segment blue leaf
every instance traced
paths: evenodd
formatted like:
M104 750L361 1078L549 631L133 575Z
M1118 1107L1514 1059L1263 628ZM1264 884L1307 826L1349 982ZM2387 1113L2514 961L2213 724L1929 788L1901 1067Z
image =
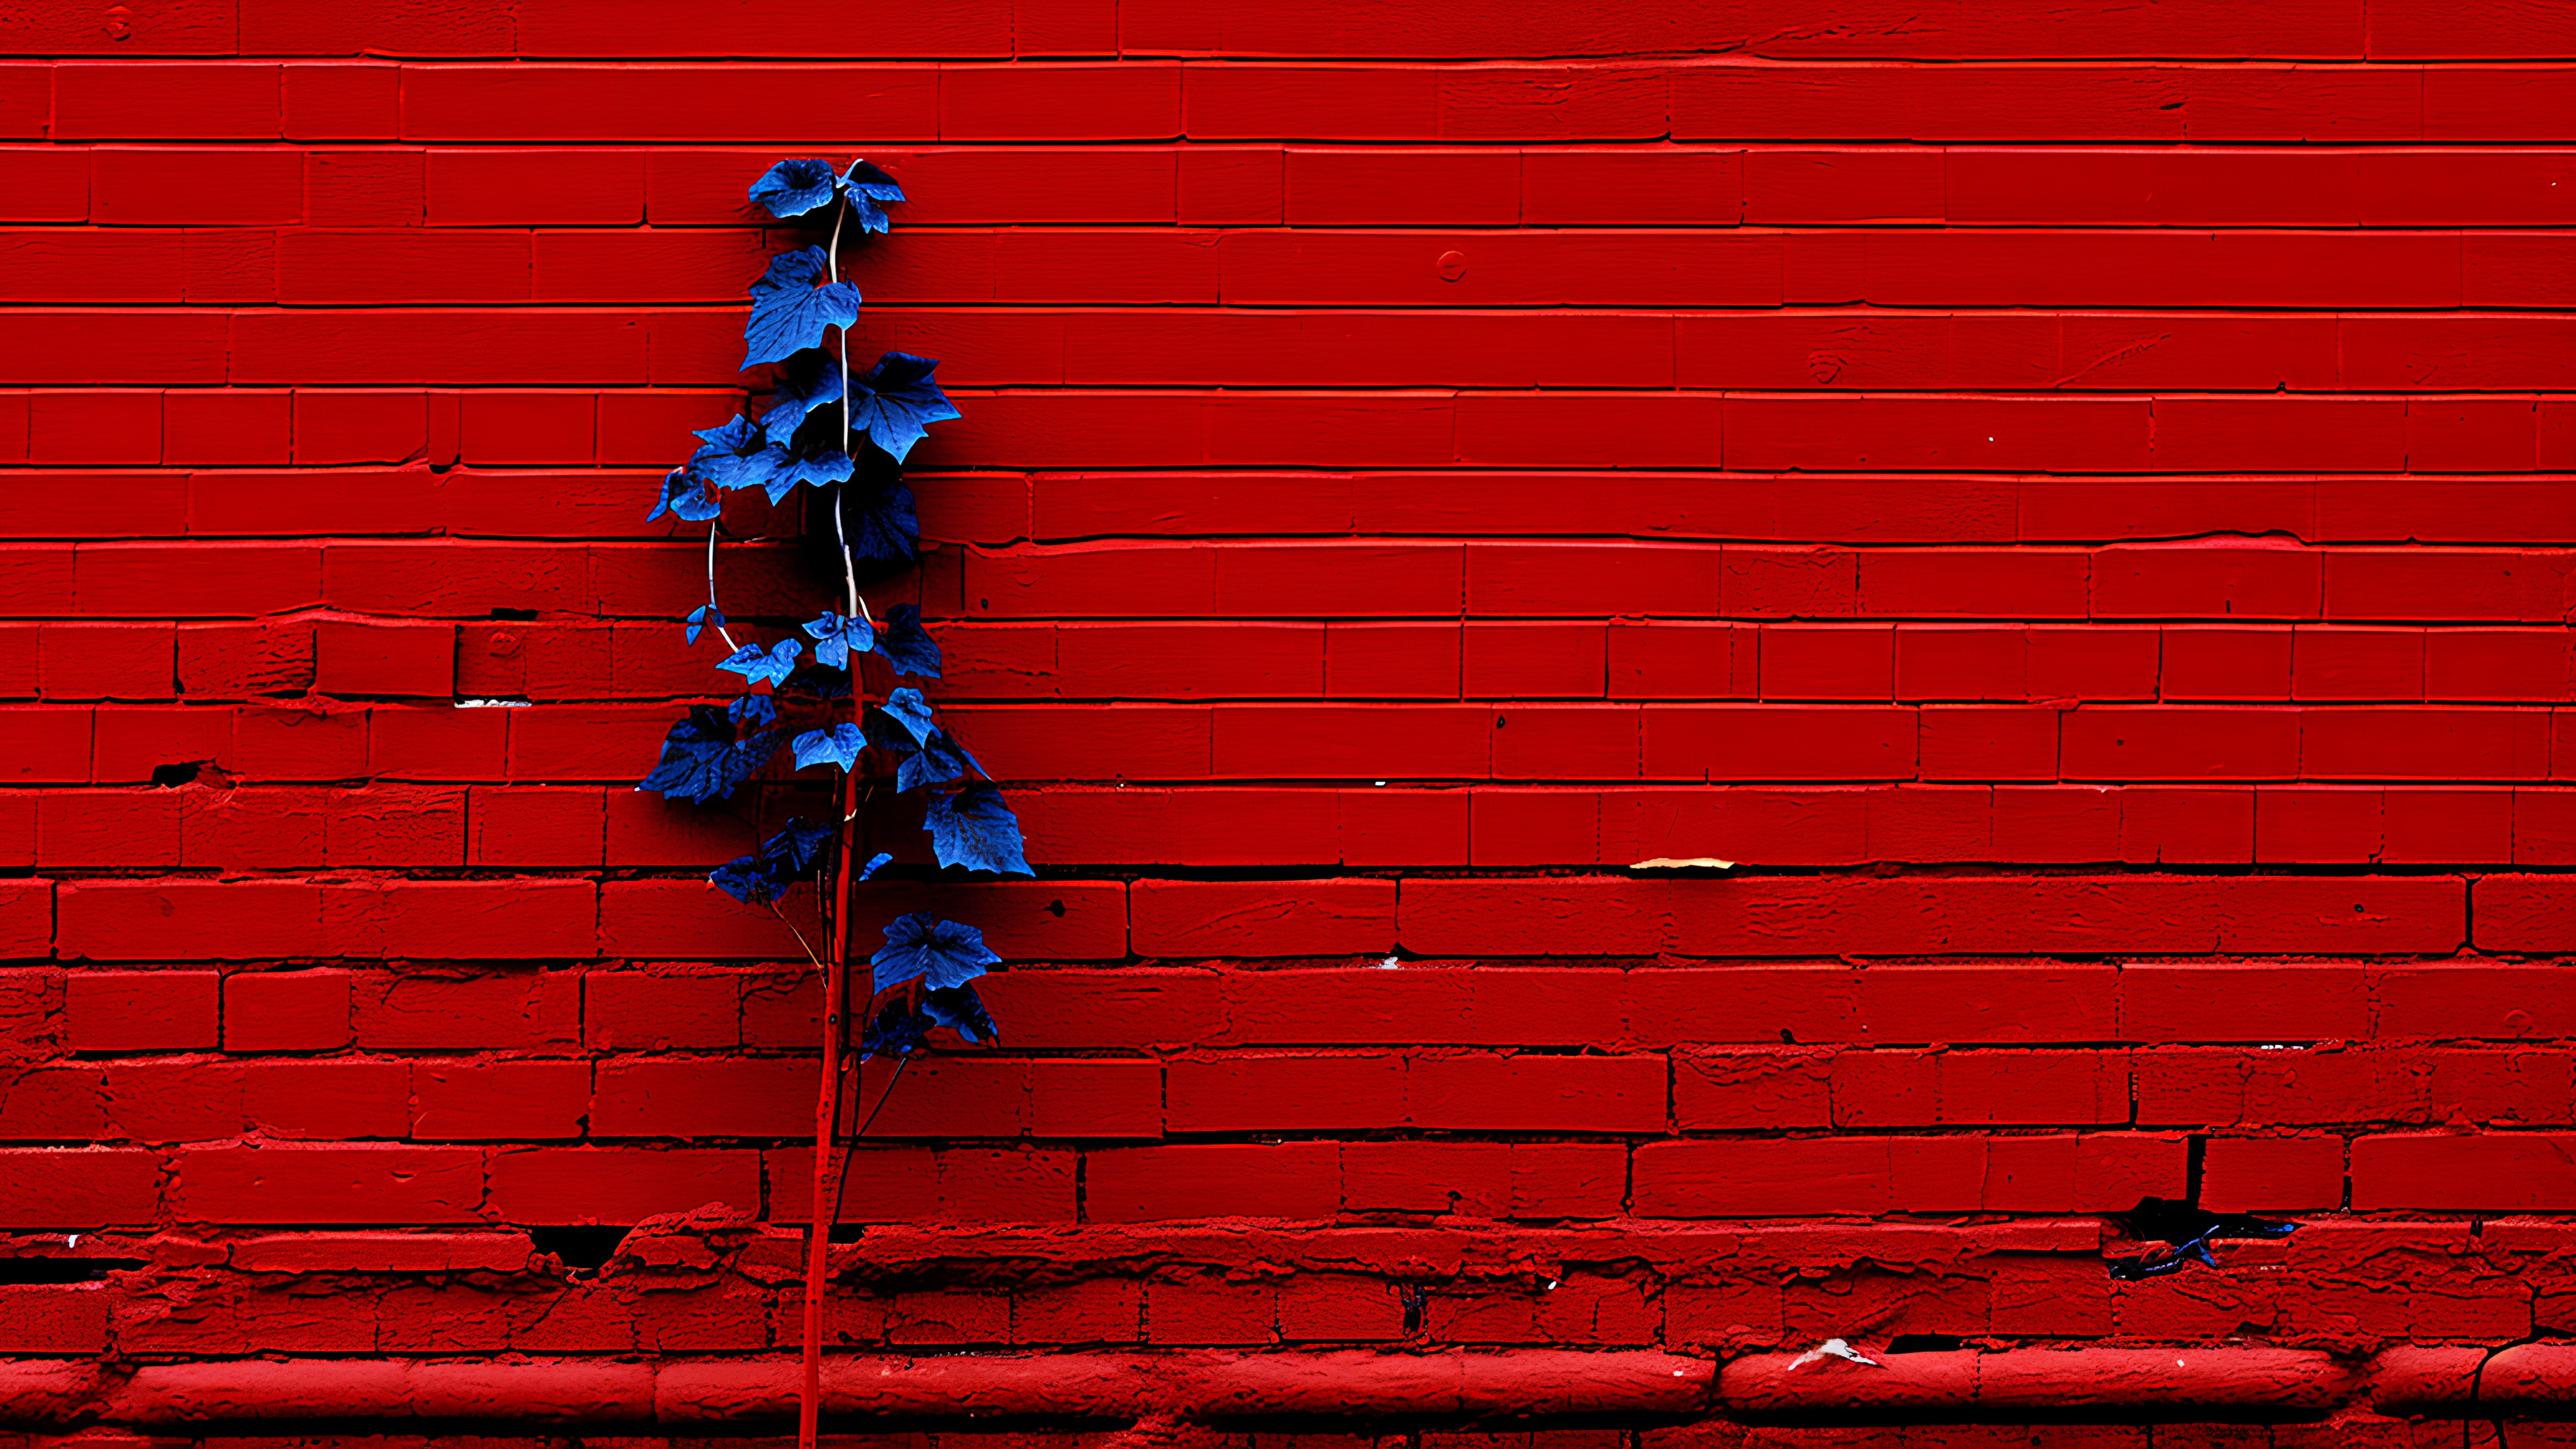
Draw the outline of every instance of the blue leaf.
M863 380L854 379L851 384L852 428L865 431L873 444L900 462L926 434L926 424L961 417L931 377L937 361L892 351L883 355Z
M669 471L663 481L661 493L646 520L650 523L667 515L689 521L709 521L721 515L721 503L709 489L707 479L693 469L685 467Z
M725 712L729 722L738 727L765 727L776 721L776 707L768 697L747 694L738 697L728 705Z
M820 159L794 159L777 162L748 188L749 200L762 204L773 216L784 219L803 215L832 201L839 183L827 161Z
M689 461L688 469L721 490L765 485L770 469L763 457L765 446L762 433L755 425L738 415L725 425L695 432L704 442Z
M907 738L902 748L916 750L923 746L937 731L930 706L919 690L907 686L897 688L890 693L883 705L870 711L872 717L883 716L899 726Z
M712 604L698 606L686 619L685 642L691 644L696 642L702 630L709 628L722 630L729 620Z
M815 640L814 657L820 663L836 668L848 669L852 654L863 654L873 647L875 632L864 617L844 617L827 609L820 617L803 625L806 632Z
M812 246L773 257L765 274L748 289L754 304L744 332L748 346L743 367L783 359L796 351L819 346L828 328L846 327L856 320L863 298L857 288L845 282L818 283L827 273L827 259L822 247Z
M755 449L762 444L762 435L758 427L738 413L726 423L710 429L692 430L692 435L698 437L708 447L726 452L739 453Z
M854 160L840 179L855 217L863 231L883 234L889 230L889 219L879 203L902 202L905 198L893 178L879 168L863 160Z
M940 678L942 658L938 645L922 626L918 606L910 604L897 604L888 609L876 636L875 650L896 670L904 674L927 678Z
M720 669L740 674L752 683L769 682L774 685L786 679L803 647L801 641L790 638L779 641L772 650L765 652L757 644L745 644L716 666Z
M843 721L823 729L800 734L792 741L796 766L801 769L824 763L834 764L845 771L853 770L866 741L859 727Z
M860 1048L862 1061L881 1055L903 1056L922 1049L927 1045L928 1033L939 1023L928 1014L914 1010L902 1000L890 1000L862 1030Z
M708 706L693 707L688 717L674 724L666 736L656 768L635 788L662 792L666 798L695 801L726 798L766 763L777 747L780 731L761 729L775 718L765 698L757 709L745 709L741 700L724 710Z
M709 881L746 904L775 900L818 861L825 846L835 838L829 827L796 818L751 855L740 857L710 873Z
M1017 821L998 788L986 781L976 781L953 793L932 795L924 820L940 864L996 873L1034 876L1024 859L1024 844Z
M857 881L866 882L887 865L892 863L893 858L890 853L878 852L861 868L856 877Z
M843 186L856 193L881 202L901 202L906 199L895 179L879 167L862 159L854 159L839 179Z
M926 785L945 784L979 768L967 752L942 730L935 730L919 751L903 756L897 767L897 788L899 792Z
M762 481L773 504L781 503L798 483L820 484L845 481L853 471L853 461L846 454L836 451L812 455L798 454L772 445L760 455L760 462L767 471Z
M922 1011L936 1023L953 1028L968 1042L973 1043L998 1039L997 1027L972 986L961 985L953 988L925 990L922 994Z
M760 424L769 442L783 447L791 445L796 431L817 407L839 401L842 396L842 367L839 357L828 350L819 349L790 356L769 409L761 415Z
M855 558L891 567L910 565L918 556L918 519L913 495L906 484L896 483L853 508L843 500L843 524L846 540Z
M985 968L1002 960L986 946L979 930L958 923L936 920L925 912L903 915L883 928L886 944L872 956L875 989L880 992L918 977L929 990L942 990L961 986L985 973Z

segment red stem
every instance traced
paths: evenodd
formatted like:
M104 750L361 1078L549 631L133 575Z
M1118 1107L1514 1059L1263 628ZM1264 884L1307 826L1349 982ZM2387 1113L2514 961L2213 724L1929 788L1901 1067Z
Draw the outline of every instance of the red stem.
M845 773L839 846L824 958L825 997L821 1071L817 1098L812 1187L812 1215L805 1287L802 1344L802 1377L799 1404L799 1449L816 1449L819 1431L820 1371L829 1238L836 1212L832 1158L836 1137L841 1041L846 1008L847 928L853 881L852 820L858 804L855 772Z

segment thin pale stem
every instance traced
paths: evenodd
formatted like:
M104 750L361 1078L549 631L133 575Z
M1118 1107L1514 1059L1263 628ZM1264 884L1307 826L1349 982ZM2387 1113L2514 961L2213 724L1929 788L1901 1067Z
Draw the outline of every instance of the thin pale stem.
M773 914L788 928L798 941L808 958L818 971L824 969L824 964L791 919L781 912L774 901L765 903Z
M720 617L722 612L717 601L715 562L716 544L719 522L710 520L705 557L708 608L711 618ZM739 646L722 623L718 622L714 627L729 650L738 650Z
M847 496L856 475L855 457L852 451L852 409L848 327L840 327L839 359L842 390L840 404L842 428L842 453L852 461L852 477L844 481L834 500L834 525L844 567L847 608L846 616L865 618L873 630L875 624L858 592L853 561L847 542L844 520ZM836 213L831 241L827 249L827 272L829 281L838 282L837 249L849 208L845 198Z

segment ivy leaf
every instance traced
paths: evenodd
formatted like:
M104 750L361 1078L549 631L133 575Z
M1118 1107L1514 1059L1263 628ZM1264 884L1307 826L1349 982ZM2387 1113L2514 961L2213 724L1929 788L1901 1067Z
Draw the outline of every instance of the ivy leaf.
M913 1009L900 999L887 1003L863 1029L860 1045L862 1061L879 1055L902 1056L925 1049L928 1033L939 1023L930 1015Z
M858 871L856 881L866 882L894 859L890 853L878 852Z
M773 504L781 503L798 483L826 484L845 481L852 475L853 463L849 456L836 450L827 453L804 455L773 445L761 453L759 461L767 471L762 481Z
M882 706L874 707L868 712L871 723L883 718L899 728L900 734L890 730L882 732L887 739L894 741L893 747L907 752L920 749L937 731L930 706L919 690L906 686L893 690ZM871 739L879 738L880 731L872 728L869 732Z
M664 478L660 495L646 522L655 521L667 515L690 521L709 521L721 515L721 503L709 488L705 477L686 467L671 470Z
M757 644L745 644L716 666L720 669L740 674L752 683L769 682L774 685L786 679L803 647L802 642L791 637L780 641L772 650L765 652Z
M697 801L727 798L775 753L781 732L764 728L775 720L775 709L762 697L744 697L725 709L699 705L667 732L657 766L635 788L658 791L670 799Z
M763 276L751 286L752 310L745 329L747 351L742 367L783 359L797 351L818 346L830 326L846 327L856 320L863 299L858 289L846 282L817 283L827 274L827 258L823 247L812 246L774 256Z
M694 432L703 444L689 460L688 469L721 490L765 485L770 468L764 459L765 445L759 428L738 414L731 421L718 427Z
M814 866L825 846L835 838L834 832L823 825L797 818L753 853L727 863L710 874L709 881L746 904L774 901L797 879Z
M876 634L875 649L894 669L904 674L927 678L940 678L942 658L939 646L921 625L919 608L912 604L898 604L889 608Z
M861 750L866 742L858 725L842 722L820 730L810 731L797 736L792 744L796 766L801 769L824 763L834 764L846 772L854 770Z
M863 160L855 159L840 178L855 216L863 230L881 234L889 231L889 219L878 203L901 202L906 199L893 178L881 169Z
M786 219L803 215L832 201L840 184L828 162L818 158L783 160L775 164L748 188L749 199L764 206L775 218Z
M899 352L884 353L865 378L851 382L852 428L865 431L873 444L900 462L926 434L926 424L961 417L932 378L937 361Z
M691 644L696 642L702 630L709 628L722 630L728 621L725 615L711 603L694 609L686 619L685 642Z
M925 912L901 916L883 928L886 944L872 956L875 989L881 992L919 977L931 991L962 987L1002 959L987 947L979 930L959 923L937 920Z
M980 779L953 793L932 795L926 812L925 827L932 835L935 852L942 866L952 865L999 874L1034 875L1024 860L1024 842L1015 814L1009 809L998 787Z
M951 988L925 990L922 994L922 1011L933 1021L956 1030L969 1044L998 1039L998 1029L971 984Z
M914 497L906 484L896 483L852 509L845 504L843 517L847 543L856 558L894 567L906 566L917 560L919 528Z
M970 769L980 769L969 753L944 731L935 729L930 737L917 752L904 756L897 767L897 791L908 791L919 786L945 784L967 774Z
M827 609L820 617L802 626L815 641L814 656L817 662L834 668L848 669L852 655L868 652L873 646L875 632L864 617L843 617Z
M839 357L826 349L815 349L796 353L787 360L770 408L761 415L760 424L769 442L783 447L792 445L796 431L816 408L839 401L842 396L842 370Z

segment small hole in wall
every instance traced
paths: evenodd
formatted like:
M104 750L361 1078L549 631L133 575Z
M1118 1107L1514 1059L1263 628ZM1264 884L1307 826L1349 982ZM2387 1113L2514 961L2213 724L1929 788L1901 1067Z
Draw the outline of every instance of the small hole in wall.
M596 1271L613 1256L629 1229L623 1226L586 1226L538 1227L528 1229L532 1244L539 1253L550 1254L560 1259L569 1270Z
M1055 917L1061 918L1066 915L1066 907L1062 899L1050 901L1046 909Z
M155 766L151 773L151 783L156 786L173 788L191 783L197 779L201 770L200 762L173 762Z
M147 1266L146 1260L127 1258L27 1257L0 1259L0 1284L69 1284L104 1280L111 1271L140 1269Z

